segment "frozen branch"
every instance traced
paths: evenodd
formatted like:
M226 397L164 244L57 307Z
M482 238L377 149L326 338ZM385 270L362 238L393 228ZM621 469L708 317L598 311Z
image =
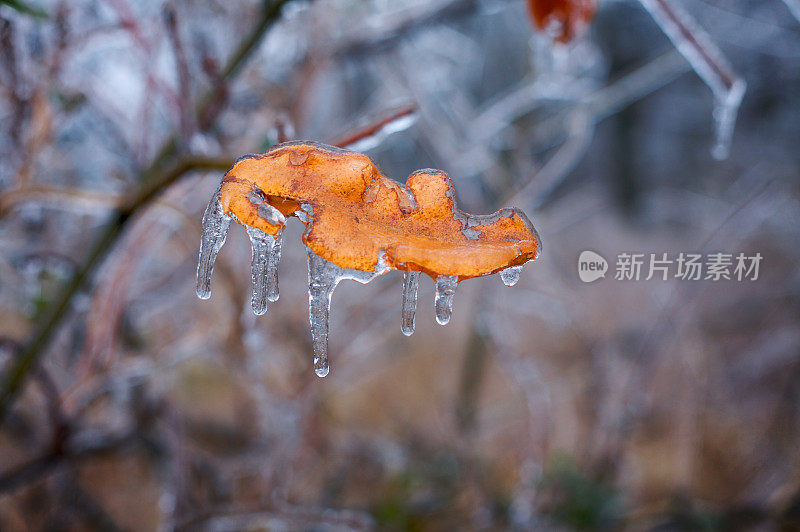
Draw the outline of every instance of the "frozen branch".
M705 83L709 86L715 98L715 108L713 113L715 130L715 143L711 154L717 159L724 159L728 157L732 135L737 113L746 88L746 83L734 70L719 48L715 45L706 32L701 29L691 16L678 5L670 0L640 0L656 22Z

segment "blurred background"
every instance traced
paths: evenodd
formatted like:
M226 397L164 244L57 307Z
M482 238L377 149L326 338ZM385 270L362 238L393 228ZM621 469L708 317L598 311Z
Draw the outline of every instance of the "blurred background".
M604 0L570 40L534 25L524 0L25 0L0 2L0 530L794 530L800 527L800 10L797 0L671 0L694 18L697 33L681 51L655 23L666 1ZM232 226L206 302L195 296L202 211L231 162L285 139L311 139L368 153L387 175L402 183L410 172L427 166L450 172L461 208L491 213L506 203L525 209L541 234L545 250L510 289L495 276L461 283L446 327L434 323L432 281L421 279L416 334L408 338L399 331L402 276L397 271L364 285L344 281L336 291L331 311L331 375L321 380L313 373L301 223L289 222L283 245L281 299L257 319L249 308L249 241L240 226ZM621 253L740 253L763 256L757 280L614 280L615 259ZM713 158L715 106L739 78L747 84L727 159ZM580 282L577 261L589 249L609 260L609 273L593 283ZM692 39L712 60L711 78L691 49Z

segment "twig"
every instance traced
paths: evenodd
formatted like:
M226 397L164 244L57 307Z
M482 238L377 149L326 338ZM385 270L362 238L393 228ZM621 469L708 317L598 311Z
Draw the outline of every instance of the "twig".
M43 454L0 475L0 493L12 490L23 485L27 484L48 474L65 459L75 462L112 453L133 443L137 438L135 430L118 435L114 435L73 449L68 449L68 444L48 450Z
M717 159L724 159L728 157L730 144L738 110L746 89L746 83L736 72L720 50L687 12L671 0L639 0L654 20L711 90L714 96L715 106L713 116L715 128L715 145L712 149L712 155Z
M408 105L373 123L349 134L337 141L334 145L342 148L351 147L371 137L377 136L384 132L388 132L394 126L398 126L407 119L410 119L416 110L416 105Z
M21 136L22 126L30 103L20 95L19 86L20 82L16 54L16 49L14 45L14 29L12 22L0 16L0 65L5 82L8 87L9 97L12 109L9 132L14 145L18 149L21 145Z
M119 194L97 192L85 190L44 185L27 185L4 192L0 197L0 220L8 215L14 206L24 202L35 201L45 203L57 203L61 205L69 202L78 208L82 207L91 212L98 206L111 208L119 204L122 198Z
M192 98L190 84L190 74L185 51L178 26L176 9L172 4L168 4L165 8L164 14L165 24L170 41L173 49L173 53L177 66L179 90L180 97L178 103L180 118L180 126L182 138L187 143L193 132L194 127L191 106Z

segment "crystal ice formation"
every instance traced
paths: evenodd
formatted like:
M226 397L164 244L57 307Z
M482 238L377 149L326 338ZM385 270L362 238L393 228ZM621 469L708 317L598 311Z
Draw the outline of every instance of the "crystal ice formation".
M314 351L314 370L319 377L328 375L328 321L333 290L342 279L351 279L364 284L391 270L404 270L400 329L406 336L414 332L418 285L421 272L434 279L436 288L435 305L437 323L449 323L457 284L465 279L499 273L507 287L517 282L523 264L538 257L542 243L528 218L519 209L503 209L490 215L471 215L456 208L454 188L448 175L440 170L420 170L409 176L405 188L381 174L376 165L364 154L306 141L277 145L264 154L243 157L228 171L205 211L197 276L197 295L204 300L211 296L210 280L215 260L224 243L231 220L245 226L251 242L252 308L257 315L266 313L268 302L278 300L278 268L281 251L281 236L288 217L295 216L306 226L302 238L308 253L309 315Z

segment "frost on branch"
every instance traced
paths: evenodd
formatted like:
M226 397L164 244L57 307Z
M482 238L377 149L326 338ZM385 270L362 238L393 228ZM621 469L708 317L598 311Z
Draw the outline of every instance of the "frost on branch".
M243 157L229 170L205 212L196 290L201 299L210 297L210 278L216 256L223 244L231 219L246 227L252 246L252 308L257 315L267 312L267 301L278 300L278 269L282 233L288 216L295 216L306 226L302 238L308 252L309 312L314 350L315 373L324 377L329 372L327 346L329 309L333 291L340 280L351 279L364 284L391 270L404 270L400 329L407 335L413 334L420 272L429 275L436 283L435 309L437 322L444 325L450 320L457 283L465 279L499 273L506 286L515 284L523 264L536 258L542 246L538 235L527 217L519 209L503 209L490 215L472 215L457 209L452 181L444 171L425 169L409 175L405 188L383 175L366 155L305 141L278 145L265 154Z
M736 72L706 32L702 30L690 15L674 2L667 0L640 0L659 26L700 77L710 88L714 97L714 108L713 115L715 134L715 144L712 149L712 154L717 160L726 159L729 154L731 140L738 110L746 89L746 83Z

